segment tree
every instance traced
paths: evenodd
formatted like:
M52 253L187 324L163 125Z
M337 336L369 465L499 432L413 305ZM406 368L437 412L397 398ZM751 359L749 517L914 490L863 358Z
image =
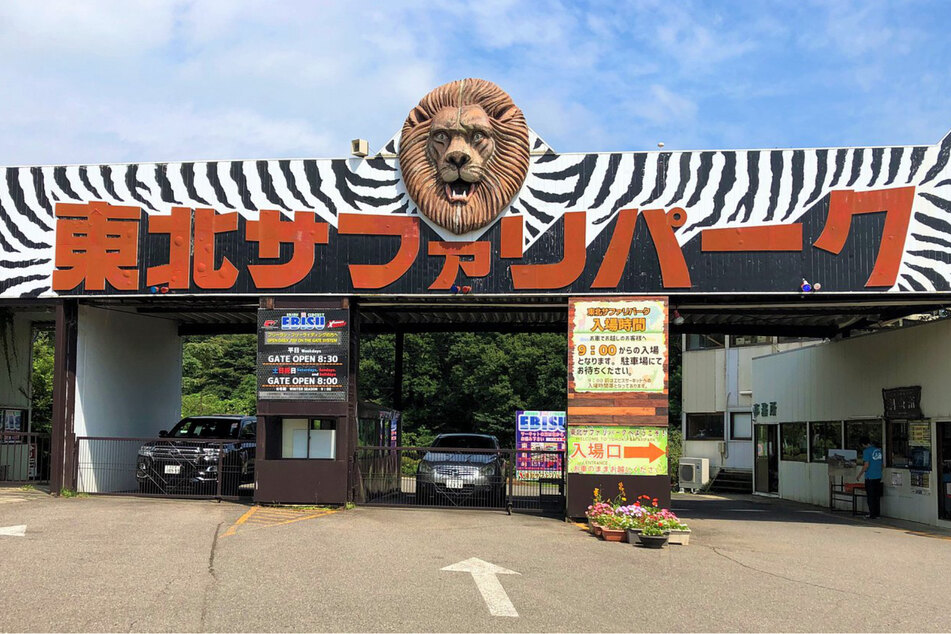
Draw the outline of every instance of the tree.
M402 388L404 440L430 438L436 433L459 432L476 432L496 435L506 445L511 446L514 441L515 412L520 409L564 410L566 403L566 336L558 334L429 333L416 335L406 335L404 347L404 376ZM360 397L393 407L394 338L391 334L364 338L361 347L360 376Z

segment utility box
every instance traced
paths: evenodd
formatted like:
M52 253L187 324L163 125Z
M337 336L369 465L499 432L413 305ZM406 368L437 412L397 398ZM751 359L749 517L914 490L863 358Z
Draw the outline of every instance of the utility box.
M679 464L679 469L678 473L680 486L683 488L694 490L701 488L708 483L710 479L709 472L709 458L699 458L681 457Z

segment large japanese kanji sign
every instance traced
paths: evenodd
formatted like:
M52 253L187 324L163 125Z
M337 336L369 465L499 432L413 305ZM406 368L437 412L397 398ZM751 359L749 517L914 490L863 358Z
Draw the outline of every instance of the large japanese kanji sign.
M667 359L666 306L662 300L606 300L580 301L575 304L571 343L572 362L571 366L575 392L663 392L665 388L665 364Z
M667 427L625 427L591 426L570 426L568 434L568 472L574 474L607 475L664 475L668 474L667 445Z
M0 298L70 295L226 294L444 294L468 286L473 294L798 293L804 281L822 293L879 292L951 292L951 266L946 253L951 243L951 134L935 145L867 148L557 154L528 127L516 105L494 84L467 80L437 88L411 109L402 130L373 157L343 159L265 160L4 168L0 188Z

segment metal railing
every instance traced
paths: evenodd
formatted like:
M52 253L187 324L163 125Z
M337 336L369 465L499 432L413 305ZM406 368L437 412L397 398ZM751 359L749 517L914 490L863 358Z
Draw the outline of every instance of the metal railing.
M76 442L77 492L97 494L157 496L166 497L231 499L253 493L255 443L224 439L79 437Z
M368 505L517 510L559 513L564 510L564 451L462 449L419 447L359 447L355 458L356 502Z
M49 434L39 433L28 433L0 431L0 483L29 484L44 483L49 482L51 458L51 442Z

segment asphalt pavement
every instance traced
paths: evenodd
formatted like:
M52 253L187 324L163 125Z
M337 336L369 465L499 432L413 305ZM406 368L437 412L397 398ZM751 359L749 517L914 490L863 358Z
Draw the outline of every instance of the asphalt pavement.
M574 524L534 516L481 511L360 508L330 513L320 509L259 509L236 503L100 497L61 499L38 493L0 489L0 528L26 525L24 536L0 535L0 631L462 631L947 631L945 588L951 555L951 536L918 525L871 523L812 507L759 499L675 496L673 506L692 526L691 544L655 551L598 540Z

